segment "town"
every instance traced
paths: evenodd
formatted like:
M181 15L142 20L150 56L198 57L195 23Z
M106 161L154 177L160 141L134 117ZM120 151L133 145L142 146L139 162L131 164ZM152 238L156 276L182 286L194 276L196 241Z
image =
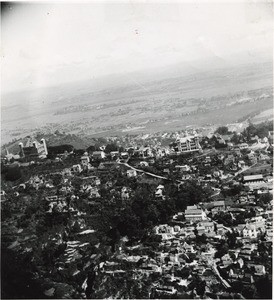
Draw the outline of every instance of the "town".
M266 123L250 124L240 132L231 131L225 126L218 127L214 132L201 133L198 128L171 133L156 133L138 136L109 137L85 149L76 149L70 145L49 145L44 137L29 137L17 143L17 151L12 152L6 147L1 160L2 270L2 291L19 299L21 294L26 298L89 298L208 299L272 299L273 185L273 123ZM15 280L21 284L14 286Z

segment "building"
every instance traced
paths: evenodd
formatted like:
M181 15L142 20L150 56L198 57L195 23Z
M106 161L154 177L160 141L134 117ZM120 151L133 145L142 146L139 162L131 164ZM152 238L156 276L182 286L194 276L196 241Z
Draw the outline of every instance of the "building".
M45 139L41 139L41 140L40 144L38 141L34 140L33 140L29 137L25 145L21 142L20 144L19 142L20 152L20 157L24 158L27 160L31 160L39 158L46 158L48 154L47 146L46 143Z
M82 172L82 168L80 164L75 164L77 165L73 165L71 169L74 173L81 173Z
M248 144L246 143L240 143L242 144L238 144L237 146L240 150L247 149L248 149Z
M120 154L120 158L124 159L128 159L129 157L129 153L127 152L121 152Z
M191 170L190 166L186 165L176 165L175 168L180 170L182 172L189 172Z
M197 226L197 231L199 227L203 227L204 229L204 233L213 233L214 231L214 223L209 221L202 221L198 223Z
M148 162L144 161L140 161L139 166L142 167L148 167L149 166Z
M92 155L94 159L104 159L106 156L105 152L103 151L94 151Z
M178 137L175 142L174 144L174 148L175 152L184 153L192 152L201 151L202 149L199 143L199 140L197 136L193 136L187 135L189 136L182 137Z
M5 148L6 152L5 158L9 161L13 160L11 159L15 160L19 160L20 159L20 155L16 154L15 155L11 153L10 154L7 148Z
M193 206L187 206L187 209L185 211L185 218L187 221L191 221L191 222L204 220L206 219L206 215L204 211L201 209L200 209L195 205Z
M263 183L264 182L263 175L261 174L257 174L259 175L248 175L243 177L243 180L244 184L250 185L259 183Z
M272 145L273 143L273 135L274 137L273 131L269 131L268 136L269 141Z
M212 204L212 208L211 212L214 214L219 212L221 211L225 211L230 208L232 203L230 202L232 201L228 201L221 200L217 201L214 201Z
M126 174L128 175L126 176L130 178L131 177L136 177L137 175L137 171L133 169L128 169L130 170L127 170Z
M163 200L164 196L163 194L164 186L163 185L159 185L156 189L155 193L155 197L158 198L162 198Z
M247 224L243 229L242 233L244 238L257 238L258 232L256 226L252 224L251 226L251 224Z
M135 149L135 153L137 153L139 157L146 158L155 156L154 155L152 149L149 147L141 147L140 149L136 150Z
M81 158L81 164L84 166L88 166L90 162L90 159L87 152L85 152L83 156Z

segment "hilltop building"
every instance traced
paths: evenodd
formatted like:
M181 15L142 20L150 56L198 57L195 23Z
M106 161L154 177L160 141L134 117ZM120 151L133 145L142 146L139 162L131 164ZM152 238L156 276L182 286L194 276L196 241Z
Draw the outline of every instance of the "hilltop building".
M194 135L188 135L186 136L177 138L174 144L174 148L175 152L184 153L200 151L202 150L201 146L200 146L198 137Z
M24 158L27 160L31 160L39 158L46 158L48 154L47 146L46 143L45 139L41 139L41 140L40 144L38 141L30 139L29 137L24 147L23 142L19 143L20 151L20 157Z

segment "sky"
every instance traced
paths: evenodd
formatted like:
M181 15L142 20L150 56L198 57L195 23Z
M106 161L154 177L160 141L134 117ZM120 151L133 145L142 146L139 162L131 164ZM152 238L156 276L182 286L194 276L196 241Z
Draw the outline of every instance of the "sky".
M182 62L188 62L208 59L214 57L225 59L239 53L252 57L259 60L261 56L256 57L257 53L267 54L272 53L273 41L273 14L272 1L231 1L227 2L220 0L215 2L209 1L133 1L68 2L9 2L2 6L1 15L1 88L3 92L26 90L39 87L43 87L81 80L99 78L106 75L117 74L162 67Z

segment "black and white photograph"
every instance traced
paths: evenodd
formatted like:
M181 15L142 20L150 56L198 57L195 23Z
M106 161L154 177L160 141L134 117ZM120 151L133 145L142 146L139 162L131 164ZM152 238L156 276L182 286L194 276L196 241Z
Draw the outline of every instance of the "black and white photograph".
M273 191L273 45L274 13L272 0L131 0L54 1L1 1L1 286L1 299L272 299Z

